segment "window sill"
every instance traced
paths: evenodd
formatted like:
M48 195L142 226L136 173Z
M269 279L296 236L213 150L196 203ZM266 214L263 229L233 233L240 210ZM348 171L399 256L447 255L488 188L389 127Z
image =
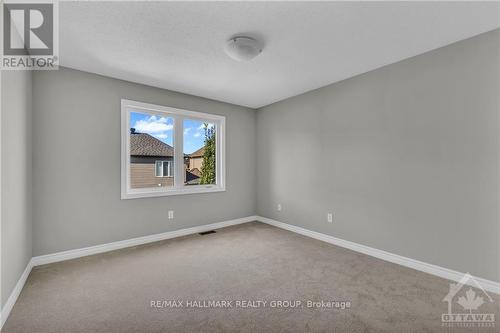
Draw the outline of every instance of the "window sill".
M209 187L192 185L187 188L179 189L161 190L157 190L147 189L147 191L134 190L127 193L121 193L121 200L128 199L144 198L153 197L157 197L178 195L193 194L209 193L218 192L222 192L226 191L225 187L221 187L217 186Z

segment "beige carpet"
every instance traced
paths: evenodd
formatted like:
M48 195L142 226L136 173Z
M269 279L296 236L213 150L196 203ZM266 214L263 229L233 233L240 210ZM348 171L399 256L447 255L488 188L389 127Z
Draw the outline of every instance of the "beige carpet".
M4 328L4 333L23 332L298 332L457 332L500 332L500 322L492 329L450 329L441 327L441 314L447 312L447 304L441 300L449 291L449 282L445 280L260 223L255 222L218 230L217 233L203 236L195 235L34 268ZM341 310L342 303L331 303L333 308L314 309L307 306L307 301L349 301L351 306ZM230 308L216 308L223 303L204 303L214 308L187 308L187 301L233 301ZM183 300L182 308L151 308L151 301ZM500 321L500 297L495 296L495 304L486 303L480 307L481 313L495 312L498 321ZM266 307L246 308L241 300L266 301ZM279 308L279 302L287 300L300 307L290 309L284 301ZM455 303L453 312L468 312Z

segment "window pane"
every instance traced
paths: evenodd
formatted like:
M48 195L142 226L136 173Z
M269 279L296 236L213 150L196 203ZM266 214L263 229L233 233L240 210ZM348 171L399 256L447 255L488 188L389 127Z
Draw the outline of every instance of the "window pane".
M163 174L163 176L169 176L168 163L168 161L164 161L162 164Z
M168 168L168 161L173 165L174 152L173 145L173 118L140 112L130 112L130 134L130 188L174 187L173 172L168 177L168 173L164 168Z
M156 177L161 177L163 176L162 167L162 161L156 161L156 165L155 174Z
M216 184L216 143L215 134L216 128L214 123L205 122L197 120L185 119L183 125L183 138L185 173L184 185L193 185Z

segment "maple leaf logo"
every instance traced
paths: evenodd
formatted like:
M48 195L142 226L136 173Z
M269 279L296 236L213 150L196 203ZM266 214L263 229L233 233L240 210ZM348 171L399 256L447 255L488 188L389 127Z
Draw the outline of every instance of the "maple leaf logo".
M470 313L472 313L472 310L477 310L484 302L483 297L479 296L476 296L476 293L470 287L466 292L466 297L462 296L458 299L457 303L461 305L465 310L469 310Z

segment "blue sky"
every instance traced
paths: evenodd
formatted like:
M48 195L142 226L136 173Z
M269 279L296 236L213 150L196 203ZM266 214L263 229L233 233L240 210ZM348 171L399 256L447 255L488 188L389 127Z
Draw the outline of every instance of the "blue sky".
M136 132L149 134L172 146L173 144L173 118L159 116L142 113L132 112L130 114L130 127L136 128ZM193 152L200 148L204 145L204 129L203 122L197 120L185 119L183 124L184 136L184 153L188 154Z

